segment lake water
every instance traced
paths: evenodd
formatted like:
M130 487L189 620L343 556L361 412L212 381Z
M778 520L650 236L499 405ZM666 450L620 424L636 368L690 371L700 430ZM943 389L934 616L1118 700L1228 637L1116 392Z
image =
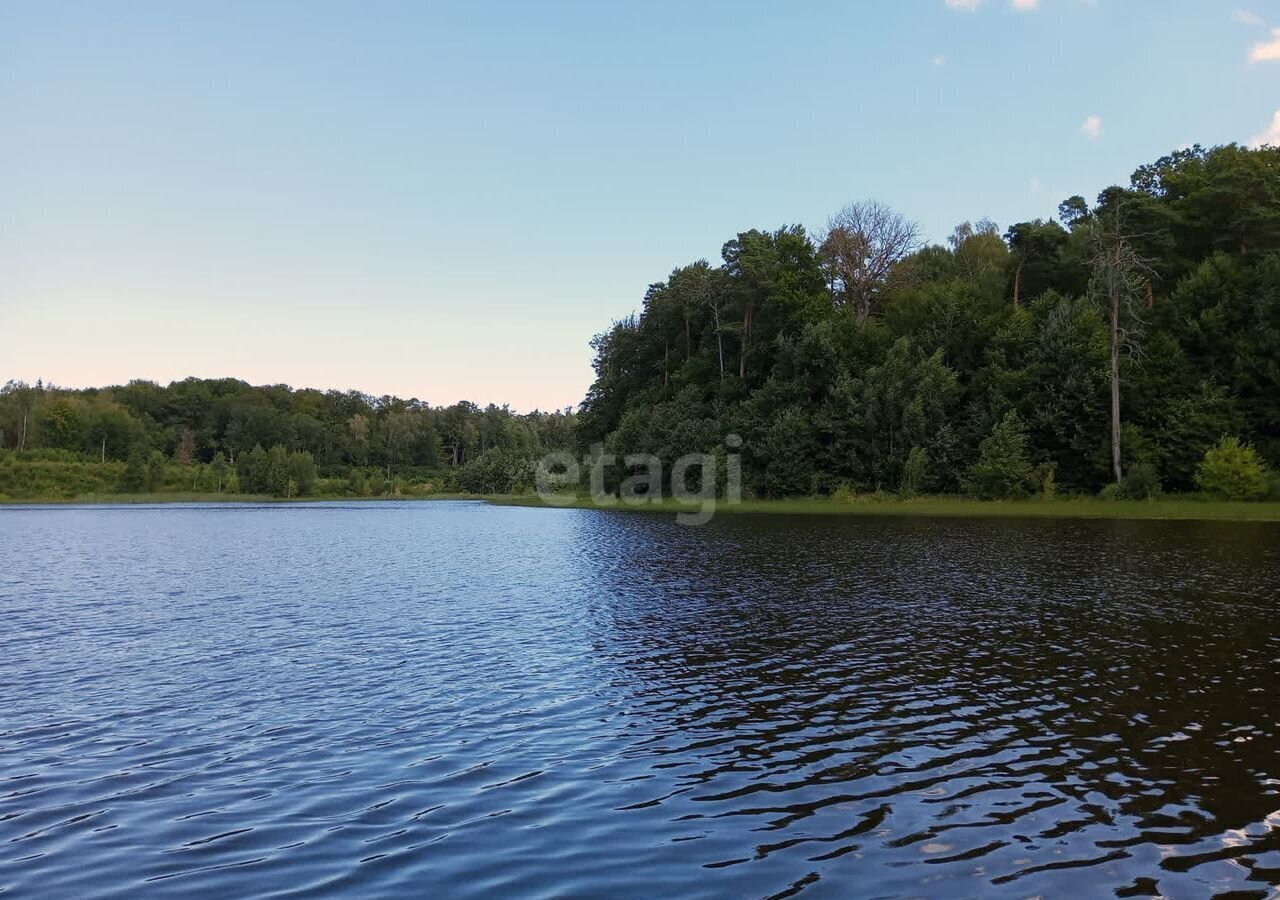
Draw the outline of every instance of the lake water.
M499 508L470 502L290 506L0 508L0 892L47 897L168 895L685 896L1149 896L1268 895L1280 879L1280 528L1269 525L1153 522L991 521L725 516L700 529L633 512Z

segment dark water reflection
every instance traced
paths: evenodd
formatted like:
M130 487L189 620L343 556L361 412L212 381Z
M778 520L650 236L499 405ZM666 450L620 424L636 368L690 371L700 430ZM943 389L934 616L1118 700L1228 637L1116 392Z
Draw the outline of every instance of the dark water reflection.
M1280 881L1279 529L1274 526L1194 523L936 521L725 517L700 530L637 514L492 508L469 503L298 507L0 510L0 888L31 895L396 893L465 895L898 896L1267 896Z

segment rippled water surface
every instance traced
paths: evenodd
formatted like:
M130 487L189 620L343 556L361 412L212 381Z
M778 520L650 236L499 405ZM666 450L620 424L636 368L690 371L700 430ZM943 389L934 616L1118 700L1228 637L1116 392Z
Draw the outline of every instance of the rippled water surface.
M500 508L464 503L0 510L0 889L28 896L395 894L467 896L1148 896L1268 895L1280 881L1280 528L1237 524L723 517L704 528L682 528L665 517L595 511Z

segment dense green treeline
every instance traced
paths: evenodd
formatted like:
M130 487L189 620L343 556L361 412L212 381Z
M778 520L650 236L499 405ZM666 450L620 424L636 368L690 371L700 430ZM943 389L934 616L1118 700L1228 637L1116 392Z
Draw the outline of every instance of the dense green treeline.
M0 494L16 497L67 497L91 493L176 491L304 496L316 493L373 496L430 492L478 482L505 492L531 483L532 459L548 451L574 447L573 412L517 414L505 407L480 408L467 402L435 408L419 401L332 391L294 390L284 385L255 387L234 379L189 379L164 386L142 381L100 389L73 390L11 382L0 389Z
M353 467L340 474L325 477L317 474L309 454L301 452L288 453L278 446L269 451L256 449L238 458L236 467L217 457L211 462L180 463L156 451L134 453L125 461L91 459L85 454L59 450L0 450L0 500L49 500L106 497L129 494L178 496L271 497L422 497L465 488L458 485L465 475L482 467L476 462L453 469L400 469L388 479L385 469ZM503 450L480 456L486 462L491 455L503 457ZM512 486L503 486L502 492L510 492Z
M741 436L746 490L762 497L884 490L1003 497L1059 491L1141 497L1162 489L1258 496L1258 477L1244 475L1249 490L1230 492L1203 470L1206 454L1226 437L1246 442L1217 456L1252 472L1280 463L1280 151L1231 146L1182 150L1135 171L1128 186L1106 189L1092 206L1079 196L1062 203L1059 220L1017 223L1002 234L988 221L958 226L946 246L921 246L914 225L878 203L848 206L817 236L799 227L743 232L724 245L720 266L696 261L648 288L641 314L618 322L594 340L596 379L579 413L578 443L617 454L648 453L669 461L685 453L722 451L729 434Z
M537 457L555 450L656 456L669 464L685 454L740 452L743 487L749 496L964 494L982 498L1102 493L1114 498L1197 491L1242 500L1275 494L1280 452L1280 149L1230 146L1181 150L1134 172L1127 187L1110 187L1091 204L1077 196L1061 204L1058 219L1017 223L1003 232L987 220L959 225L945 245L923 246L914 224L877 202L847 206L817 235L797 226L742 232L724 245L719 266L699 260L649 287L640 312L594 338L596 378L579 410L522 415L494 406L431 407L416 400L202 379L75 390L10 382L0 390L0 495L35 498L150 491L233 494L387 496L450 492L501 494L531 489ZM605 469L610 491L629 473L626 466Z

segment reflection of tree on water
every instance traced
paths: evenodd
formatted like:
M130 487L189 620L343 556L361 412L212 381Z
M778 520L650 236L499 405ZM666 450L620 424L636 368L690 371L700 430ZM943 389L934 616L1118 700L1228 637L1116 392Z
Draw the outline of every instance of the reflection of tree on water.
M1142 874L1158 877L1201 863L1280 849L1280 837L1263 824L1277 807L1275 744L1274 660L1280 647L1270 591L1280 578L1275 528L1201 523L1016 522L724 517L705 529L680 529L663 516L583 515L575 526L598 592L590 613L598 658L614 669L637 735L627 755L653 761L653 795L685 823L705 817L741 816L762 858L785 850L811 860L842 856L982 865L991 879L1085 860L1106 861L1118 887ZM1227 829L1246 829L1249 840L1222 842Z

